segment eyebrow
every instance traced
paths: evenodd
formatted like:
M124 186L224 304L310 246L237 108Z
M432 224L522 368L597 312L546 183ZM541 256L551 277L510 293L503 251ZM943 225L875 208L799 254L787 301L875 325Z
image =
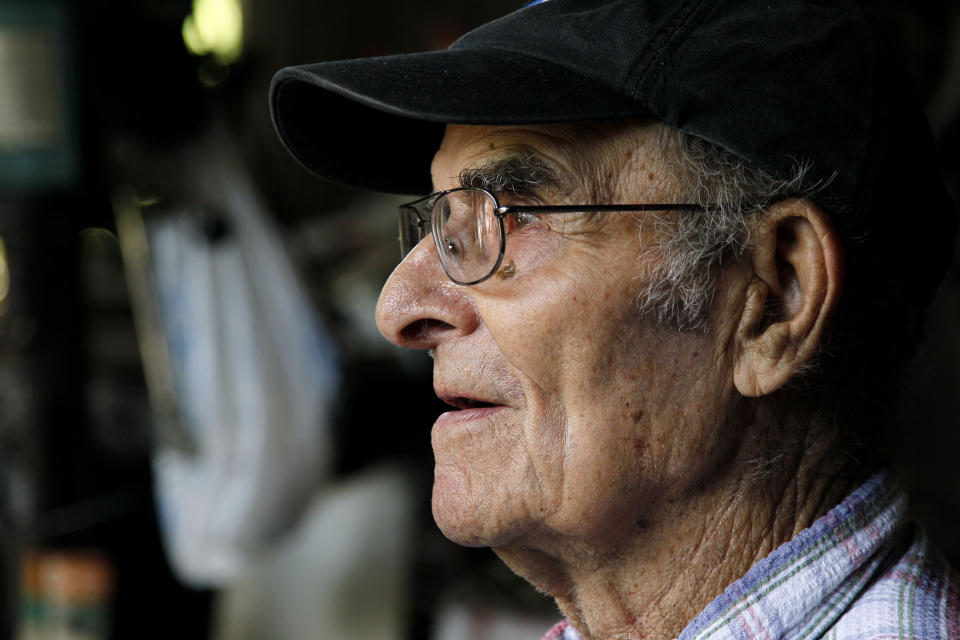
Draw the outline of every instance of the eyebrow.
M459 183L461 187L482 188L495 193L509 193L515 195L521 195L529 193L537 188L546 188L559 186L555 171L542 157L530 150L522 150L497 157L477 167L464 168L459 175Z

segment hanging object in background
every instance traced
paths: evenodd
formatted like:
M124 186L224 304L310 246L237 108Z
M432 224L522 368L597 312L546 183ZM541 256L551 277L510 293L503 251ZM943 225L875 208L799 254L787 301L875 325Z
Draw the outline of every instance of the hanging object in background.
M68 187L75 183L78 170L76 120L75 78L69 50L70 35L66 12L61 3L50 0L8 0L0 4L0 188L7 190L21 190Z
M250 555L288 530L312 497L327 466L330 446L328 419L339 381L333 350L300 285L276 229L269 222L226 137L213 135L185 156L185 172L205 191L196 195L197 202L217 202L213 205L150 206L144 213L133 196L117 196L117 225L130 284L151 398L159 418L154 464L162 531L173 568L182 580L195 585L222 586L236 576Z

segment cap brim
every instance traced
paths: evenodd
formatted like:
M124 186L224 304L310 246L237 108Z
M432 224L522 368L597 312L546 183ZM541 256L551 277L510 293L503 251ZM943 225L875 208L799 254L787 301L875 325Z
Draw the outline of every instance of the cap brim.
M530 124L651 115L639 102L541 59L500 51L448 50L442 51L330 62L284 68L274 76L270 90L270 107L274 125L285 146L300 163L318 175L351 186L383 192L418 194L431 191L430 164L447 124Z

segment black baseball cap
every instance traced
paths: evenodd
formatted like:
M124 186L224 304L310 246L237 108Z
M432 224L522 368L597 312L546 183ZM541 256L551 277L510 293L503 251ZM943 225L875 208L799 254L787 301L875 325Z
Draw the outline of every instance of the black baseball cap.
M940 180L932 136L908 81L873 24L855 3L841 0L540 0L467 33L446 50L286 67L274 76L270 89L271 116L282 141L299 162L320 176L348 185L392 193L422 194L431 191L429 167L447 124L533 124L647 116L714 143L778 177L791 178L799 162L809 164L808 185L821 187L816 197L827 209L847 240L876 248L907 245L924 263L915 275L935 284L951 259L958 215Z

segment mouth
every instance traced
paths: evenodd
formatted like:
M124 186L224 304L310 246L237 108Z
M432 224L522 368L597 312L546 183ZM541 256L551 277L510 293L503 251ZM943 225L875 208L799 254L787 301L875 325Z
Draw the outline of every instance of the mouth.
M444 429L456 425L467 425L482 424L487 420L492 418L508 406L485 399L455 394L438 394L438 398L455 409L440 415L435 424L436 428Z
M502 406L488 401L462 396L441 395L440 399L447 404L454 407L459 410L481 409Z

